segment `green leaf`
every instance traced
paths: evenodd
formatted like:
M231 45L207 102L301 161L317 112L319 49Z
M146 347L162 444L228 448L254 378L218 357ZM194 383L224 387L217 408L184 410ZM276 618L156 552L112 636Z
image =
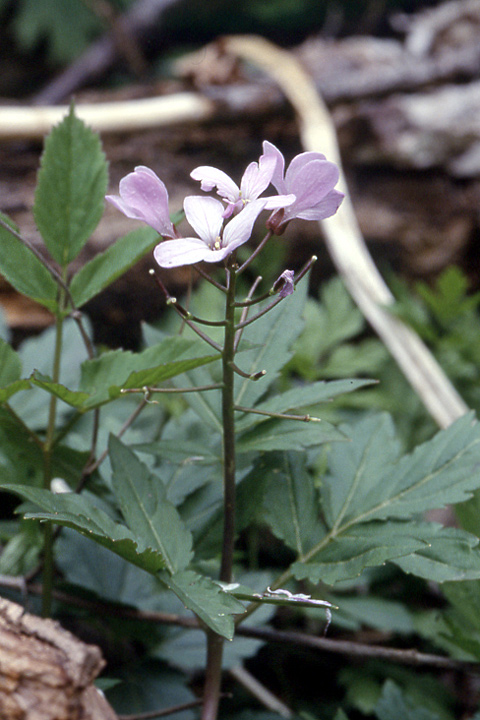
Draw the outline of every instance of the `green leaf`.
M478 611L480 599L480 580L457 583L446 583L442 586L442 590L451 606L443 614L439 620L441 624L441 633L440 642L446 639L448 644L452 644L456 649L460 649L476 660L480 660L480 619Z
M325 365L329 366L326 376L344 377L354 373L365 372L366 368L371 369L371 363L365 364L365 358L360 359L358 364L352 364L345 374L346 363L342 361L342 368L337 372L330 356L340 349L346 347L345 341L361 333L365 326L365 319L353 301L341 279L337 277L322 285L319 303L312 299L308 299L305 308L305 328L295 344L295 356L292 361L292 366L299 370L301 375L306 376L312 379L325 372ZM356 343L353 350L364 356L363 343ZM381 347L380 342L376 341L377 347Z
M50 53L50 58L56 64L70 62L92 42L92 35L95 30L101 31L102 26L95 14L86 6L74 0L41 0L24 0L14 3L20 7L18 14L14 21L15 33L21 47L30 51L46 40Z
M187 608L191 610L214 631L229 640L233 639L234 629L233 615L245 613L245 607L229 593L221 589L219 585L208 578L189 570L173 575L162 573L161 578L165 583L177 596Z
M238 481L236 489L236 507L235 530L237 535L243 531L255 522L261 523L263 519L263 501L265 489L272 474L276 474L278 467L278 458L273 452L258 455L251 470ZM197 532L195 552L197 558L210 558L216 555L222 541L223 525L223 506L221 494L217 491L219 483L210 483L208 490L205 515L202 517L203 506L194 503L190 511L198 529L200 525L200 532ZM217 471L219 481L222 475L220 466ZM210 470L210 478L214 475Z
M425 547L406 557L394 560L395 564L399 566L403 571L439 583L447 581L462 581L480 578L480 549L478 545L478 538L464 531L453 528L449 528L433 523L417 526L417 537L422 538L427 542Z
M325 532L318 515L319 510L317 497L312 478L308 473L305 467L305 459L303 453L281 453L276 472L271 472L264 499L265 519L276 536L281 538L300 558L316 543L324 536Z
M257 451L269 451L278 450L283 451L296 450L336 441L346 441L348 438L331 424L325 421L318 422L312 421L270 419L259 424L239 436L237 447L238 453Z
M390 600L384 597L378 597L365 595L348 597L341 595L340 597L329 595L328 598L334 605L338 605L338 609L334 612L332 623L343 629L353 632L359 631L365 626L386 633L394 633L406 635L413 635L416 631L413 613L401 602Z
M390 560L408 555L425 547L425 539L417 537L416 524L411 522L374 522L351 527L333 539L327 536L300 561L295 562L291 568L297 579L307 579L316 584L321 581L329 584L358 577L365 568L379 566Z
M132 659L123 663L115 664L115 676L120 678L120 682L106 694L109 702L116 712L126 716L135 717L143 713L148 713L147 717L154 717L154 711L161 716L168 716L171 707L194 702L196 697L190 688L187 677L166 667L165 664L151 659L150 651L142 654L142 658ZM198 716L195 707L177 713L175 720L197 720ZM150 645L157 635L154 627L150 634L150 643L144 641L143 645ZM127 643L132 636L126 632L120 636Z
M104 198L107 187L107 165L101 146L99 137L79 119L75 116L73 107L60 124L56 126L46 140L35 196L34 211L35 220L44 241L53 258L64 268L79 254L101 218L104 207Z
M442 591L447 599L455 609L456 612L462 617L463 621L476 630L474 631L480 634L480 615L478 611L480 604L480 581L476 580L473 580L460 583L451 582L446 582L442 587Z
M453 528L446 528L436 523L411 522L394 521L363 523L346 529L335 536L327 535L301 559L305 562L305 569L301 571L299 562L294 567L295 576L299 578L308 577L314 581L322 580L327 583L353 578L366 567L383 564L389 560L393 562L406 572L435 582L456 581L480 578L480 550L477 537ZM405 552L410 542L417 546ZM339 564L336 570L331 566L335 561Z
M218 355L196 356L200 350L204 352L204 345L199 342L180 338L168 338L162 342L139 353L121 350L109 351L94 359L85 361L82 365L80 385L79 390L73 391L43 375L36 373L31 378L32 383L57 396L65 402L82 411L90 410L120 397L123 389L133 389L157 385L186 371L218 359Z
M326 519L329 525L338 527L347 523L362 522L390 517L404 518L451 503L465 501L480 484L480 477L477 471L480 443L480 424L475 421L472 414L468 414L437 434L433 439L417 447L414 452L399 459L399 444L395 437L392 421L386 414L366 419L354 427L344 428L353 441L347 445L342 445L341 452L334 444L330 457L330 471L325 480L322 492Z
M440 716L436 713L424 707L419 706L415 706L409 698L405 697L400 688L392 680L387 680L383 687L381 696L375 708L375 715L378 720L440 720Z
M190 673L195 670L204 668L205 662L205 638L203 634L193 629L171 628L168 632L164 632L160 643L153 652L154 656L167 662L171 665ZM226 643L223 650L222 665L223 669L229 669L237 666L247 658L254 656L265 641L240 636L236 634L232 642ZM276 611L274 606L263 605L252 614L249 620L249 627L261 627L271 620ZM241 576L241 581L248 581L253 587L252 592L256 591L261 592L273 581L270 573L258 572Z
M291 346L302 330L303 324L302 316L308 283L302 282L296 289L295 293L281 302L272 310L246 328L243 335L243 342L239 348L252 347L239 355L238 363L245 372L252 374L265 370L267 375L255 382L245 378L236 377L235 392L235 404L241 406L252 407L265 392L276 378L279 372L292 356Z
M190 562L192 555L192 539L191 534L184 525L175 507L167 500L164 485L136 456L132 451L111 435L109 442L109 449L113 472L112 485L123 515L128 526L144 545L151 548L162 556L168 571L172 574L184 569Z
M2 339L0 339L0 387L4 387L20 379L22 368L21 361L18 355L10 345Z
M84 392L71 390L60 383L53 382L49 376L45 375L39 371L35 371L29 379L33 385L44 390L57 397L69 405L78 409L83 409L85 408L90 397L88 393Z
M42 485L44 473L44 456L41 446L36 442L32 442L32 436L24 424L2 408L0 408L0 441L2 468L2 482L18 483L20 485ZM52 459L52 477L60 477L73 487L77 482L88 459L89 453L79 451L59 444L54 447Z
M152 598L160 593L167 594L163 584L155 577L98 544L90 541L83 535L66 527L55 542L55 554L56 562L65 581L91 591L100 597L111 602L127 604L133 607L152 609Z
M104 289L136 263L159 242L159 234L152 229L145 227L133 231L121 238L103 252L98 254L78 271L73 278L70 285L70 290L76 307L80 307Z
M58 286L50 273L45 266L22 241L0 224L0 273L18 292L30 298L54 312L57 307ZM13 227L12 223L2 213L2 218Z
M25 514L26 518L44 521L72 528L136 565L154 574L165 567L164 557L156 550L148 546L128 528L124 525L115 521L103 510L97 507L93 498L72 493L54 494L46 490L26 486L12 485L1 485L2 488L34 503L41 508L43 512L32 512Z
M19 392L23 390L27 390L31 389L31 383L26 379L22 379L11 383L5 387L0 389L0 404L7 402L14 395Z
M0 403L4 403L17 392L24 389L29 389L30 385L29 381L25 379L21 379L21 372L22 370L21 361L18 355L9 344L0 338Z
M329 382L321 381L296 387L283 393L276 394L266 400L255 405L255 410L274 413L287 413L322 403L328 402L339 395L357 390L362 387L372 384L376 381L365 379L347 379ZM236 423L236 431L242 431L251 426L260 423L264 418L260 415L252 413L246 413Z

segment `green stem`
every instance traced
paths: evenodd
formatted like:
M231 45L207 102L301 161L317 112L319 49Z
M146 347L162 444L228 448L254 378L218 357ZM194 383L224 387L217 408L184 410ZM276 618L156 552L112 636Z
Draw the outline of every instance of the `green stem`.
M235 301L236 269L232 258L227 269L228 279L226 302L224 344L222 355L223 384L222 393L223 457L224 522L220 580L227 583L231 583L235 535L235 435L234 382L235 333ZM207 635L207 659L202 720L215 720L217 716L221 685L223 638L209 629Z
M42 613L43 617L48 617L51 613L54 572L53 543L54 538L52 524L46 524L44 531L43 576ZM50 399L47 430L43 449L44 465L43 485L45 489L49 489L52 478L52 464L55 441L57 398L52 394ZM53 382L59 382L63 334L63 308L66 294L60 289L59 306L56 322L55 342L52 375Z
M220 580L227 583L231 582L235 533L235 413L234 390L235 326L235 290L236 278L234 265L230 264L228 291L226 302L226 322L222 358L223 380L222 403L223 443L224 511L224 520L222 558L220 574Z

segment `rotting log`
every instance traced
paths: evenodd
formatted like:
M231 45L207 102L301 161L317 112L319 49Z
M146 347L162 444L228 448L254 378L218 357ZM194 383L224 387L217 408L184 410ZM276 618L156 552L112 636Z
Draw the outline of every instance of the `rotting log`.
M105 664L99 648L82 642L61 627L58 623L48 619L43 619L25 612L23 607L0 597L0 720L117 720L117 717L101 693L92 683Z

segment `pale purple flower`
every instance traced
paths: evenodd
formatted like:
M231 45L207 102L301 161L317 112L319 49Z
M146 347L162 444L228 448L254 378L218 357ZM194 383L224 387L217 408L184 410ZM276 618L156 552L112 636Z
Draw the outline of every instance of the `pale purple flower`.
M286 270L278 277L273 286L274 291L277 292L280 298L284 298L293 293L295 288L294 285L294 270Z
M287 222L295 218L310 220L321 220L331 216L336 212L344 197L343 193L333 189L339 178L339 171L335 164L326 160L325 156L316 152L305 152L298 155L293 159L285 172L285 161L281 152L271 142L263 141L264 157L275 158L276 163L271 182L280 194L294 194L296 198L294 203L273 213L266 224L277 233L282 232Z
M250 202L257 200L261 194L270 184L276 165L276 158L272 156L261 155L258 163L254 162L250 163L246 169L241 180L240 187L223 171L210 166L199 166L191 172L191 177L201 182L201 190L209 191L216 187L218 195L223 198L226 203L226 207L223 213L224 218L228 218L234 213L238 212ZM295 196L291 194L270 196L265 198L265 209L272 210L285 207L292 204L295 200Z
M130 218L144 221L164 237L171 238L177 237L177 232L170 219L168 204L168 194L165 185L152 170L144 166L137 166L134 171L120 180L119 187L119 196L107 195L105 199Z
M256 200L251 202L222 228L224 220L224 208L221 202L211 197L199 196L189 196L184 199L184 207L186 218L199 237L185 237L166 241L159 244L154 251L155 260L161 267L170 268L193 264L200 262L214 262L221 261L241 245L249 240L253 226L258 216L265 206L265 200Z

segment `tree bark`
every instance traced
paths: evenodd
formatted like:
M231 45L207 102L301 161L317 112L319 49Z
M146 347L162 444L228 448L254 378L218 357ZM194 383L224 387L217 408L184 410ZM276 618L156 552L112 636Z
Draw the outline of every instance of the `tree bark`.
M116 715L100 692L92 683L105 664L98 647L85 644L66 631L56 622L40 618L25 612L23 607L0 597L0 717L4 720L118 720Z

